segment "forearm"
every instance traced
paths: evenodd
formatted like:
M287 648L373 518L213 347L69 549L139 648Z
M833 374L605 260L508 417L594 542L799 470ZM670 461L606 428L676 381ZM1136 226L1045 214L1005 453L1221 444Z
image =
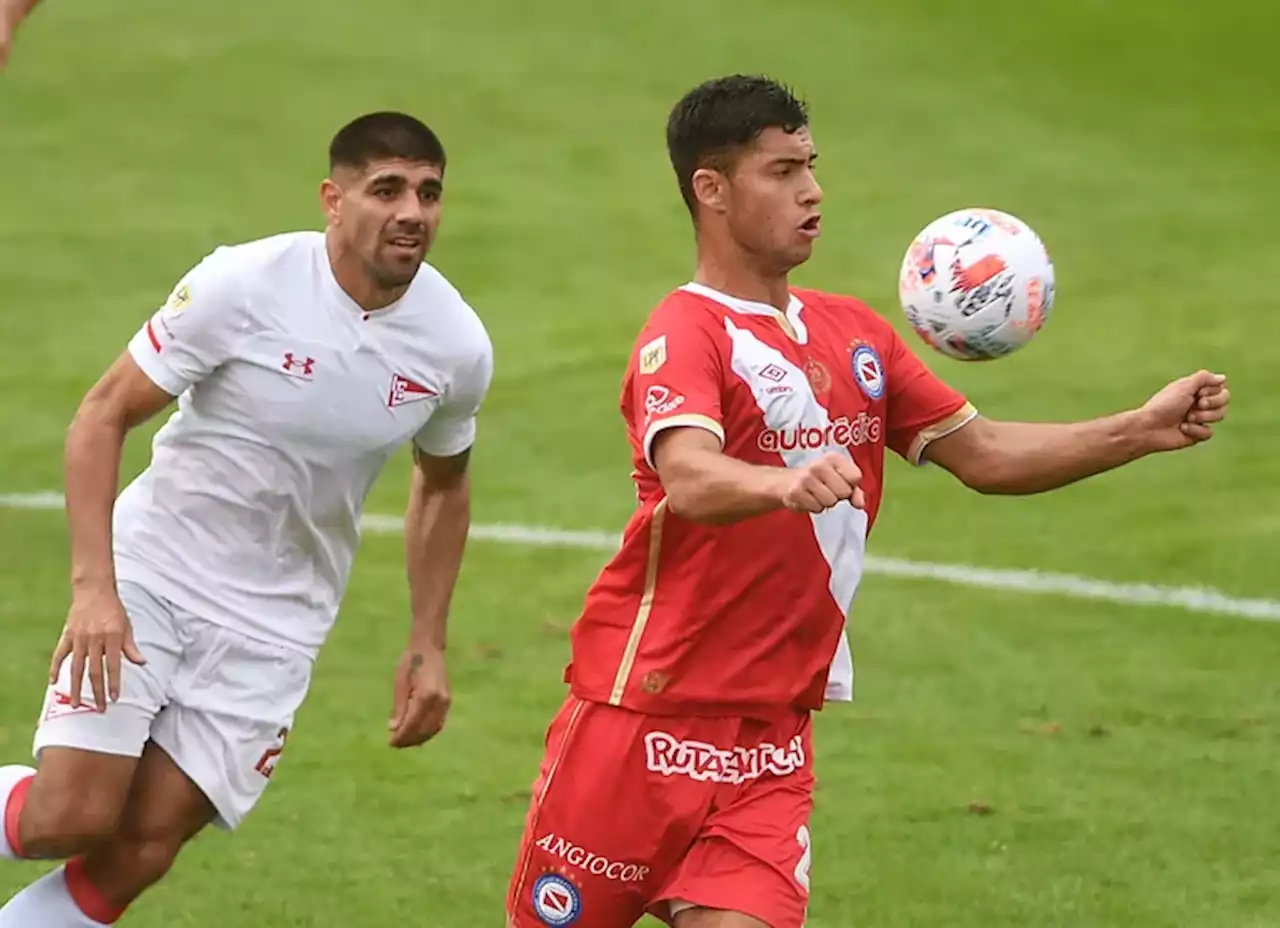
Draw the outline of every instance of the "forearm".
M719 524L728 524L782 508L787 476L787 468L753 465L714 451L707 450L683 455L665 468L662 476L669 511L691 521Z
M444 650L447 643L447 620L449 605L460 568L470 521L470 497L468 484L464 476L456 486L428 491L415 480L406 517L406 560L412 616L411 641Z
M118 485L121 456L127 429L124 421L91 400L80 407L68 431L65 450L65 502L71 553L71 579L73 590L92 589L115 589L115 575L112 551L112 513Z
M1103 418L1068 424L988 422L987 452L981 455L965 482L975 489L986 493L1016 495L1040 493L1061 487L1129 463L1149 453L1137 412L1127 412Z
M40 0L0 0L0 19L7 23L10 28L14 28L27 17Z

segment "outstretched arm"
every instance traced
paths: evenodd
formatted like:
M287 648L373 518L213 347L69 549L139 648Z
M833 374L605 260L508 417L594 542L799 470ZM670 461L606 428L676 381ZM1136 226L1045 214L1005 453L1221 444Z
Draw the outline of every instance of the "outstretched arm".
M926 457L951 472L971 489L990 494L1034 494L1054 489L1124 465L1151 453L1184 449L1212 438L1212 425L1224 419L1230 396L1224 375L1202 371L1172 382L1138 409L1094 420L1062 424L1003 422L980 417L954 432L927 445Z
M21 23L37 4L40 0L0 0L0 71L4 68L10 52L14 34Z
M424 743L443 729L450 702L445 660L448 609L461 565L470 519L470 493L467 472L470 450L448 457L433 457L415 446L413 475L405 524L405 548L412 620L409 644L397 670L393 714L390 724L392 747L409 747Z

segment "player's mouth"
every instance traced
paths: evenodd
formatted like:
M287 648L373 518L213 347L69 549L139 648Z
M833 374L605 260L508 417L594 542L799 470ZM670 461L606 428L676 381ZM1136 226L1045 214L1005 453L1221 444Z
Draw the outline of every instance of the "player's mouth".
M815 239L820 235L821 214L814 214L801 223L799 227L801 234L810 240Z
M386 239L386 244L392 252L406 256L414 256L423 248L423 239L417 236L399 235Z

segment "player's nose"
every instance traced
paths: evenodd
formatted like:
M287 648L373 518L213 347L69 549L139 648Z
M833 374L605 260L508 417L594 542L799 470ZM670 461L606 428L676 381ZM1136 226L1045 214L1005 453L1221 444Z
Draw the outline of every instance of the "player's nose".
M394 219L395 224L403 228L419 227L424 221L425 211L419 203L412 201L405 201L400 204L395 212Z
M403 227L419 227L424 224L428 210L427 206L415 194L400 198L397 202L394 217L394 222Z
M816 206L822 201L824 194L821 186L811 172L808 177L808 181L802 194L802 205L809 207Z

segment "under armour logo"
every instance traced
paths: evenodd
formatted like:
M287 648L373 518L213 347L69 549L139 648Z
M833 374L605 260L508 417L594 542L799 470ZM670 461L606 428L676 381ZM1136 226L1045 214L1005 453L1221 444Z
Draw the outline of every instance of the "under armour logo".
M292 372L295 368L301 368L301 375L305 377L312 376L314 369L315 359L308 357L303 360L296 359L294 353L290 352L284 354L284 361L282 368L286 371Z

